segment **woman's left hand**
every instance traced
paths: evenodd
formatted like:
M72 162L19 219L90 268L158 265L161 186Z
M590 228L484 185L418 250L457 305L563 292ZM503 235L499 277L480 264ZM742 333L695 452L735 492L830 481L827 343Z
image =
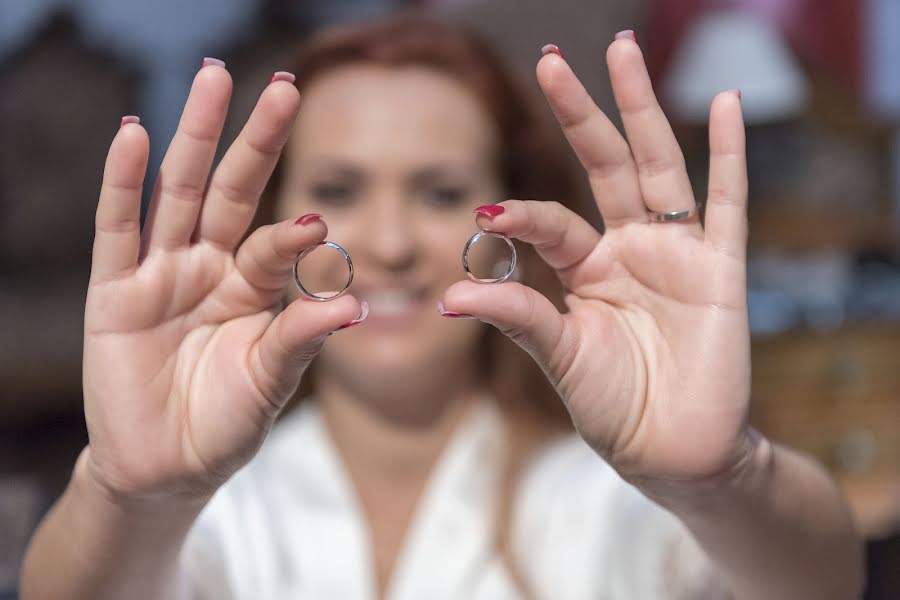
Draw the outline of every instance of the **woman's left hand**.
M549 376L568 409L579 434L624 477L636 482L707 481L736 474L754 453L754 436L747 423L750 392L749 328L746 295L747 184L744 133L739 92L725 92L713 100L710 123L710 181L704 228L697 218L673 222L651 222L648 211L665 212L692 209L696 203L679 146L656 99L637 43L628 38L614 41L607 56L614 92L628 138L627 143L609 119L598 109L561 56L549 53L537 66L538 80L568 139L588 173L606 229L603 235L575 213L554 202L506 200L502 214L476 216L479 227L531 243L557 272L566 290L567 313L561 314L544 295L515 282L486 286L463 280L448 289L443 302L447 310L471 314L499 328L529 352Z

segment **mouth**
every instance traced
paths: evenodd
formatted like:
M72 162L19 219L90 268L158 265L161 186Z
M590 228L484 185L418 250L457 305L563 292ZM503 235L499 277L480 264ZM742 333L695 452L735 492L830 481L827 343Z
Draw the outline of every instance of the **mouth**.
M365 288L355 294L359 300L369 302L369 315L366 321L389 324L407 323L423 315L426 307L431 305L428 301L429 297L428 288L423 286L416 288L399 287Z

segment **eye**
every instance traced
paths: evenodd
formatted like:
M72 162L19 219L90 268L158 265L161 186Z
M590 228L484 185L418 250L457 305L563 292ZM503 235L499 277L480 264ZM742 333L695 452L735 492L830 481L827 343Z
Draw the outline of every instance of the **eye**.
M325 205L334 206L343 206L348 205L354 200L355 192L354 186L347 183L339 182L319 182L312 185L310 189L310 195L315 202Z
M433 186L422 191L427 204L440 209L448 209L455 208L465 203L468 197L469 191L465 187L459 186Z

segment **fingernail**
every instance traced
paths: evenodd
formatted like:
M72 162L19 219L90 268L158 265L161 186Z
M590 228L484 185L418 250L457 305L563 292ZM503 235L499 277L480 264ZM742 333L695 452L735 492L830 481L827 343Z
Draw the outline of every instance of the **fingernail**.
M316 213L310 213L302 216L297 219L294 223L296 225L306 225L317 220L321 220L322 216Z
M120 128L127 124L139 124L141 119L137 116L131 115L126 116L122 116L120 124Z
M355 326L364 321L367 317L369 313L369 304L365 301L360 302L361 309L361 313L358 318L353 320L338 327L335 331L337 331L351 327Z
M478 317L470 314L448 311L445 309L442 301L438 301L437 305L439 312L441 316L449 318L470 319L478 319Z
M619 32L615 36L615 40L625 39L629 39L637 43L636 33L632 30L624 30Z
M269 83L273 83L277 81L286 81L293 84L295 81L295 77L292 73L285 71L276 71L272 76Z
M210 66L214 66L225 67L225 62L221 60L214 58L210 57L206 57L202 59L201 68L204 68Z
M504 213L505 211L505 207L498 205L494 204L492 205L485 205L477 207L473 212L477 214L483 215L492 218Z
M546 55L552 53L558 54L561 58L565 59L565 56L561 49L555 44L546 44L541 49L542 55Z
M738 100L742 100L742 93L740 89L732 89L734 90L730 90L730 92L736 95L738 99Z

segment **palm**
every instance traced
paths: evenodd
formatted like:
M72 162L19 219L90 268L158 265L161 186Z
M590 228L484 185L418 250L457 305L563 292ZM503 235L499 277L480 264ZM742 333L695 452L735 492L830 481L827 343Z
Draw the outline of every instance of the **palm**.
M327 333L359 313L359 304L348 296L322 306L299 300L281 311L281 293L289 278L294 255L325 237L326 229L321 220L279 223L257 229L236 249L252 217L260 195L296 114L299 97L294 87L280 82L267 87L248 123L206 184L230 96L230 79L222 67L203 68L196 79L177 132L161 168L144 231L138 225L140 193L148 152L148 137L138 125L122 127L110 150L98 209L92 271L85 316L84 391L89 437L89 464L102 482L118 492L136 495L178 493L201 497L209 494L253 455Z
M566 316L582 334L579 357L559 379L558 388L583 436L590 440L604 440L607 446L598 449L626 472L640 466L641 473L695 476L715 470L745 424L746 402L728 400L749 396L747 321L742 264L711 250L703 241L685 240L681 235L668 235L667 224L628 225L607 234L580 272L568 301L571 312Z
M114 440L112 457L94 456L94 460L123 460L126 464L114 467L133 487L146 488L151 482L144 479L204 474L211 466L249 455L259 440L245 424L254 423L262 430L273 409L250 375L244 355L259 339L274 316L241 299L226 281L237 279L231 255L202 244L146 265L140 273L128 278L91 287L86 308L85 352L86 386L100 381L104 387L131 391L128 401L117 407L114 419L107 414L108 407L86 404L88 421L95 426L93 433ZM100 390L85 389L88 400L102 394ZM141 465L147 465L152 473L137 472ZM147 451L160 454L148 462ZM226 448L217 440L229 440Z

